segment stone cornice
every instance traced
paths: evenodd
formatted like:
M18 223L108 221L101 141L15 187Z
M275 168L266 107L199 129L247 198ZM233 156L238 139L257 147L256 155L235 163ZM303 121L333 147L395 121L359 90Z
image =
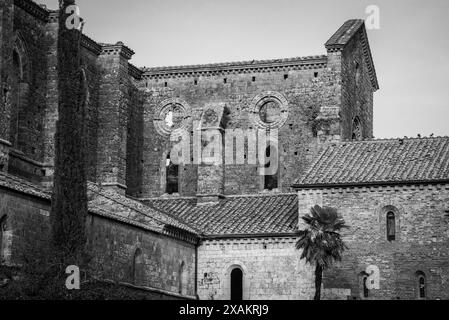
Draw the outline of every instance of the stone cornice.
M141 80L142 78L142 71L138 68L132 64L130 62L128 65L128 72L130 76L131 76L137 80Z
M41 6L34 2L35 1L27 0L14 0L14 5L22 9L30 14L44 22L48 22L49 18L49 10L47 10L45 6Z
M315 56L268 60L235 62L211 64L179 66L148 68L142 68L144 79L172 78L179 77L213 76L244 73L265 72L297 70L325 68L327 65L327 56L323 55L319 56Z
M125 59L128 60L133 56L135 52L121 42L117 42L116 44L102 44L101 49L101 55L119 55Z
M97 55L100 55L102 51L102 46L92 39L87 36L83 34L82 37L81 41L81 45L86 49L90 50L93 53Z

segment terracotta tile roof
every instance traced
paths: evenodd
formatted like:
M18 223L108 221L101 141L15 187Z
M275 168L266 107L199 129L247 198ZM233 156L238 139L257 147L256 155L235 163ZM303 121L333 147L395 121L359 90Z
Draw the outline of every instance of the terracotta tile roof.
M146 204L153 206L161 210L174 213L182 220L201 229L205 235L211 236L215 236L275 234L287 234L294 233L296 230L298 211L297 194L280 194L274 195L264 194L262 195L229 196L219 200L219 203L211 205L203 205L197 206L196 198L187 198L155 199L141 200Z
M434 138L378 140L355 142L346 142L332 145L326 148L303 176L296 181L295 188L329 185L341 185L383 183L405 183L449 181L449 137L437 137Z
M90 197L89 206L89 211L97 213L106 213L120 218L124 221L132 224L136 223L140 226L148 229L149 228L155 231L162 231L165 226L170 226L175 227L181 230L189 232L193 234L198 234L197 230L169 213L163 212L153 207L145 205L138 201L116 193L110 190L100 188L99 186L89 182L89 193Z
M197 235L198 231L168 213L161 212L158 210L142 204L141 202L126 197L99 187L93 183L88 183L89 207L89 212L116 220L156 232L167 233L165 227L170 226L192 234ZM40 186L29 182L21 178L2 172L0 172L0 186L9 189L50 201L51 201L51 193L45 190Z

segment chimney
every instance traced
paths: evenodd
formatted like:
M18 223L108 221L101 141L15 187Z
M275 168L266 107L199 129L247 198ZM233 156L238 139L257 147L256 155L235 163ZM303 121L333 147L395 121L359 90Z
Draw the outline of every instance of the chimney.
M203 109L200 120L194 123L194 155L198 161L197 199L197 205L213 204L218 203L219 199L223 197L224 189L224 130L225 126L224 121L224 112L226 105L223 103L207 103Z

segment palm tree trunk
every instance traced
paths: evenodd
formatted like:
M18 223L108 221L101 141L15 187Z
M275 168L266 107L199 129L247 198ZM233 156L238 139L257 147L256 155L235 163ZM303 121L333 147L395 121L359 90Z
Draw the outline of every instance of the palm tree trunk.
M320 300L321 298L321 290L322 278L323 268L317 262L315 270L315 293L314 300Z

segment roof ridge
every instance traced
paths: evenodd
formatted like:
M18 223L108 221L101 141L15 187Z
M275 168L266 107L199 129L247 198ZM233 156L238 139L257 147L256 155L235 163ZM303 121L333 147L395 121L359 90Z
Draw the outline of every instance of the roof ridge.
M231 195L225 195L224 194L223 199L232 198L239 198L264 197L287 196L291 196L298 195L294 192L286 192L270 193L266 192L268 193L241 194ZM191 197L179 197L165 198L161 197L143 198L131 198L138 201L157 201L162 200L166 201L175 200L194 200L198 198L194 196L189 196Z
M401 141L399 140L406 141L411 141L430 140L449 139L449 136L423 136L421 137L412 137L380 138L376 139L352 140L344 140L340 142L331 143L333 144L331 145L346 144L370 143L383 142L388 142Z

